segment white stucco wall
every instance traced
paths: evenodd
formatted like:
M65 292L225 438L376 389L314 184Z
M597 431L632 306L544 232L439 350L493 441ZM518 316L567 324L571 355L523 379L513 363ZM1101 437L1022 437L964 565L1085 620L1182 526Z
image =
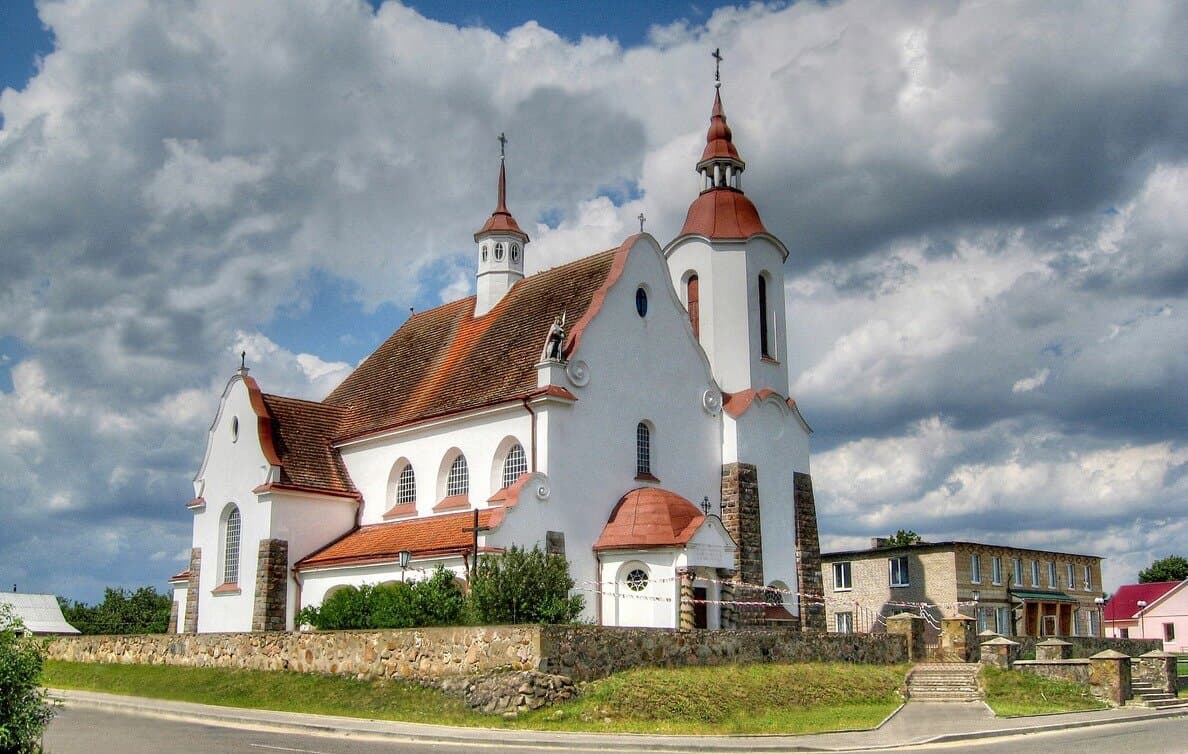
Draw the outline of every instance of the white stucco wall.
M452 556L417 560L403 573L397 564L354 565L302 571L301 607L320 605L331 590L341 586L354 586L371 585L404 580L411 582L422 580L431 576L439 563L459 578L465 578L465 569L461 556Z
M603 552L601 559L602 565L601 618L604 625L675 628L679 626L679 583L676 577L677 552L668 548L635 552ZM648 574L647 588L637 592L627 587L626 575L637 568Z

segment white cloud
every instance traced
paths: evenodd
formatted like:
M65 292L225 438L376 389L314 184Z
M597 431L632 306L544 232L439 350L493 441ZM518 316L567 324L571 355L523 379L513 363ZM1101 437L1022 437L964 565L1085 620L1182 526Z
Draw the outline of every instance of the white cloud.
M1032 376L1020 379L1014 383L1011 389L1013 394L1024 393L1033 391L1043 386L1047 381L1051 370L1047 368L1043 368L1036 371Z

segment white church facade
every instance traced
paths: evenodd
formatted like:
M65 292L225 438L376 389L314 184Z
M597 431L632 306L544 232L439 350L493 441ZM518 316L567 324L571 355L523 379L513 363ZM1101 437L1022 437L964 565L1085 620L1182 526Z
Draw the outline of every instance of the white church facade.
M321 402L266 394L243 367L231 377L222 395L195 483L190 569L173 578L177 631L294 630L297 611L346 586L421 578L440 564L465 580L475 559L515 545L563 554L585 603L584 618L605 625L693 628L782 623L824 631L816 518L809 467L809 428L789 395L783 268L789 252L766 228L740 185L744 168L716 92L706 146L696 169L700 184L681 233L664 247L644 232L619 246L528 277L523 273L528 238L507 208L505 170L501 157L497 209L476 234L477 294L412 316Z

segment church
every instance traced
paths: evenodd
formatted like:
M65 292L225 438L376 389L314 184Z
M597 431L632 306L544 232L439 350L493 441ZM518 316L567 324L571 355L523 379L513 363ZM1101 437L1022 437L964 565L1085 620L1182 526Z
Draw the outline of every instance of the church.
M527 277L523 272L530 239L508 208L505 161L501 153L495 211L474 235L477 294L413 315L320 402L266 393L244 366L232 375L223 391L194 483L192 548L189 569L173 577L175 629L182 632L294 630L298 611L350 586L423 578L441 564L464 582L476 560L516 546L562 554L585 604L584 619L601 625L676 628L718 628L771 624L824 631L818 534L809 463L809 427L789 393L784 274L789 249L766 229L742 182L746 165L732 139L718 84L688 215L678 236L664 245L643 231L615 247Z

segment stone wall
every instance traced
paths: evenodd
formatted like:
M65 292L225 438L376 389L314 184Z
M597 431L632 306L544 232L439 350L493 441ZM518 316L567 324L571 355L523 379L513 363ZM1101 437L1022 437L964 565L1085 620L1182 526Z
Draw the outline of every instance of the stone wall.
M1092 637L1071 637L1063 636L1059 639L1071 643L1071 658L1078 659L1087 658L1104 650L1114 650L1133 657L1155 650L1162 650L1163 643L1159 640L1102 638ZM1021 658L1035 658L1035 645L1045 638L1021 636L1009 636L1008 638L1020 644L1017 656Z
M586 626L545 626L540 628L540 643L543 663L540 670L570 677L579 682L592 680L635 667L655 666L664 667L742 663L836 661L854 663L887 664L908 662L907 643L904 637L890 634L808 634L786 629L745 629L680 632L675 630Z
M201 548L194 547L191 551L191 555L189 567L189 576L182 630L187 633L193 633L197 631L198 617L199 584L201 568Z
M57 637L47 645L50 659L94 663L152 664L325 673L363 678L389 677L436 682L444 678L512 671L540 671L586 682L634 667L704 665L735 663L828 661L880 664L907 663L907 644L903 636L887 634L805 634L785 629L754 629L681 631L669 629L523 625L370 631L294 632Z
M276 539L264 539L259 541L252 623L252 631L283 631L286 627L287 582L288 570L288 544L286 540Z
M724 527L737 544L735 555L735 572L744 584L761 585L766 583L764 578L758 479L756 465L736 462L723 464L721 480L721 519ZM753 587L739 587L734 597L743 604L738 606L736 620L739 625L760 625L764 622L762 604L764 600L763 590Z
M1056 680L1088 685L1090 681L1090 661L1086 659L1077 659L1073 660L1016 660L1011 667L1016 670Z

